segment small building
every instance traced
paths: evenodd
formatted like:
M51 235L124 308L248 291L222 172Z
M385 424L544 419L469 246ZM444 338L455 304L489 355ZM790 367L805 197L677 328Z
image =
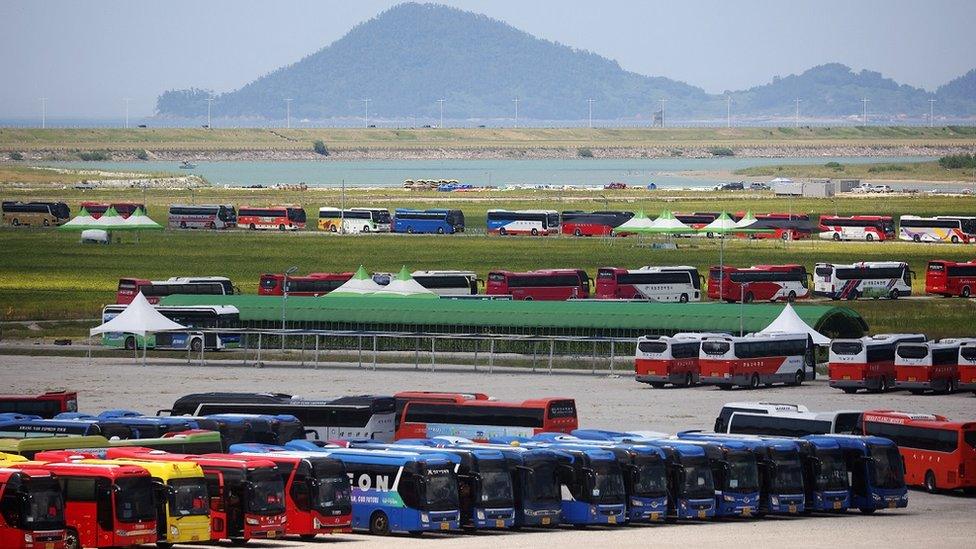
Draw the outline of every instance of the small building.
M819 198L833 197L835 194L835 186L830 179L816 179L802 184L802 196L806 197Z
M843 179L838 181L838 184L836 188L836 192L841 193L852 192L855 187L859 187L862 182L858 179Z
M788 178L776 178L770 181L770 185L776 196L802 196L803 192L803 186L802 182L798 182Z

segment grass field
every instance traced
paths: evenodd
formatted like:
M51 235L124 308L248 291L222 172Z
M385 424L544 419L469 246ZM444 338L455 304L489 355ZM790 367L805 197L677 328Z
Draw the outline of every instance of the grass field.
M446 196L442 193L417 194L396 190L356 193L346 204L421 207L461 207L465 212L470 234L452 236L390 235L337 236L311 231L294 234L235 231L219 232L167 231L124 237L124 243L107 246L79 245L77 234L53 230L4 228L0 232L4 260L0 264L0 314L5 320L95 318L104 304L113 301L118 278L131 276L155 279L181 275L223 275L231 277L244 293L256 293L260 273L281 271L295 264L301 272L354 270L360 264L377 271L397 271L403 264L412 269L471 269L483 276L492 268L529 269L548 267L581 267L594 274L598 267L613 265L634 268L642 265L689 264L704 270L719 261L719 241L703 239L681 239L677 250L654 249L633 239L488 237L474 233L484 227L485 211L491 207L574 209L644 209L654 214L664 208L680 211L746 210L807 212L812 213L921 213L976 213L976 198L912 197L877 197L830 200L739 197L719 194L670 196L667 200L627 191L608 196L608 201L584 193L502 192ZM796 262L811 268L818 261L905 260L918 275L913 286L916 293L923 292L925 263L934 258L966 260L976 257L976 247L903 243L837 243L814 240L786 244L776 241L729 241L725 249L726 263L736 265ZM912 301L843 303L862 311L874 332L923 329L933 336L972 335L976 301L938 298ZM318 206L338 203L335 192L240 191L209 189L194 192L196 202L232 202L236 203L301 202L309 209L311 226ZM143 199L140 191L9 191L2 196L66 199L75 211L81 199L108 200ZM165 204L189 199L186 193L150 191L147 198L152 215L165 223Z
M0 151L58 151L91 150L114 151L163 150L199 151L308 150L314 140L322 139L331 150L392 149L573 149L581 147L600 148L669 148L727 146L732 148L771 145L804 147L839 146L971 146L976 144L976 127L950 126L938 128L904 127L698 128L652 129L623 128L429 129L356 128L284 129L44 129L0 128Z
M943 181L959 181L976 182L976 173L970 169L944 169L936 162L912 162L910 163L886 163L852 164L835 163L823 164L801 164L753 167L736 170L733 174L751 177L775 177L886 180Z

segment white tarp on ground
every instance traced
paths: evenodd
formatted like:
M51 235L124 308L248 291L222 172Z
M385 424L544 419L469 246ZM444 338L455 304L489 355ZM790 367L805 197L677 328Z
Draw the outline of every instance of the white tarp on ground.
M775 332L786 333L805 333L809 334L816 345L830 345L831 339L817 332L804 321L797 314L791 304L787 303L780 315L768 326L757 333L766 334Z
M126 308L119 315L107 322L90 330L90 336L106 333L132 333L144 337L148 333L182 330L187 328L171 320L160 313L152 306L140 292Z

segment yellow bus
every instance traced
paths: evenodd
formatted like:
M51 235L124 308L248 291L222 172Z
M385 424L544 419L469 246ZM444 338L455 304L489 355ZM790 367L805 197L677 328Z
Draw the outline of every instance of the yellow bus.
M0 453L0 467L4 467L14 463L19 463L26 462L29 460L22 456L14 454Z
M61 225L68 221L70 216L70 210L64 202L23 202L3 201L2 206L2 221L3 225L20 226L56 226Z

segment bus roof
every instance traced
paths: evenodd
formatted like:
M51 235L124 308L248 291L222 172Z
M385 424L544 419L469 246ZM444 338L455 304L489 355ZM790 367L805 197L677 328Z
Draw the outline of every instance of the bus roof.
M815 266L818 267L824 266L838 268L849 268L853 269L858 268L885 268L907 266L907 262L895 261L864 261L850 264L822 263L816 263Z
M423 400L412 400L407 402L406 405L417 404L447 405L451 404L455 405L477 407L481 406L488 407L506 407L539 408L544 409L550 404L557 401L573 401L575 405L575 399L564 397L546 397L542 398L526 400L521 402L513 401L512 402L491 400L473 399L469 399L452 402L451 401Z
M976 422L972 421L968 422L954 421L944 416L934 414L916 413L888 410L869 410L864 412L864 421L931 428L936 429L965 430L976 429Z
M809 412L810 410L805 406L799 404L757 401L741 401L739 402L729 402L723 405L723 408L741 408L769 412Z
M49 462L44 464L43 468L51 471L60 476L97 476L115 479L126 477L150 477L149 471L137 465L121 463L95 463L73 462ZM18 467L27 466L36 467L35 462L17 464Z

